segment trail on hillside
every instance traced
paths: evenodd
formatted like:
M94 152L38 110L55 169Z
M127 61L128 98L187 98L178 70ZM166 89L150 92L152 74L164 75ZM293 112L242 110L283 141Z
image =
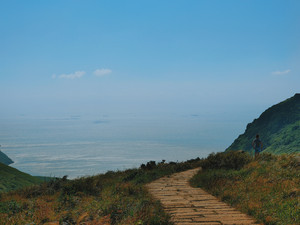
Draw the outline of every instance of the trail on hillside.
M233 224L257 224L254 219L230 206L225 203L220 201L215 197L211 195L199 188L194 188L189 185L189 180L200 170L198 168L174 174L169 177L164 177L146 185L146 186L155 199L160 200L166 212L171 215L171 220L177 225L187 225L204 224L208 225Z

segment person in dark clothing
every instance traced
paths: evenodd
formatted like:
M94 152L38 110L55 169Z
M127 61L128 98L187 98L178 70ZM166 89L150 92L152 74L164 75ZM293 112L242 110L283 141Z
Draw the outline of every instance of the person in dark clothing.
M257 158L259 154L262 150L263 146L262 141L260 139L258 134L257 134L255 139L254 139L252 143L252 147L254 148L255 152L255 159Z

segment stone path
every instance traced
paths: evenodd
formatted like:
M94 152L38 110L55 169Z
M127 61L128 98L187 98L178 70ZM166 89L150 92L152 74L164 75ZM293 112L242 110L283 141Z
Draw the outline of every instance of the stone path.
M199 224L203 225L238 224L256 224L254 219L240 212L226 204L220 201L215 197L211 195L199 188L193 188L188 184L191 177L198 172L199 168L174 174L169 177L163 177L147 185L148 190L156 199L160 200L166 212L170 214L173 222L178 225L192 225Z

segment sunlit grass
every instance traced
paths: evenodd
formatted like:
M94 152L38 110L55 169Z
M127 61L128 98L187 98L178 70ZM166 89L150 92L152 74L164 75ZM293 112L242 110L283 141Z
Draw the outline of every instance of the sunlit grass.
M254 217L259 221L265 224L300 224L300 189L299 154L275 156L270 154L262 154L257 161L253 160L239 170L229 169L208 169L201 172L194 177L191 182L193 186L205 188L210 193L218 197L222 200L236 207L240 210Z
M54 180L35 186L12 192L2 194L0 202L0 224L43 224L49 222L54 222L58 224L98 224L172 224L169 219L169 216L163 211L162 207L158 201L153 200L145 188L144 184L163 176L199 166L200 159L180 163L172 163L168 164L162 162L158 164L152 162L142 166L143 169L132 169L124 171L114 172L108 172L104 174L72 180L68 180L65 178Z

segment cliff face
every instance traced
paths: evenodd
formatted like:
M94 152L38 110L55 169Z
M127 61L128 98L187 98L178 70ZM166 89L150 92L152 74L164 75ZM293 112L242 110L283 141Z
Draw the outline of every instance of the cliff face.
M226 150L242 150L250 152L252 148L251 144L256 134L259 134L261 139L263 142L265 151L275 153L275 154L286 153L300 152L300 94L295 94L294 96L282 102L271 107L261 114L259 118L248 124L244 133L239 136Z
M0 163L2 163L6 165L12 164L13 162L8 156L1 151L0 152Z

